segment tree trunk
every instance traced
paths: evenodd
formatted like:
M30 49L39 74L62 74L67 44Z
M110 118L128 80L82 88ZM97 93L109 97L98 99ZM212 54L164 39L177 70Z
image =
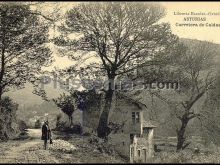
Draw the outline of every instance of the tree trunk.
M1 87L0 88L0 107L1 109L2 99L2 92L3 94L2 90L3 91Z
M177 130L177 151L179 151L185 148L184 146L185 140L185 133L188 122L189 121L187 117L183 117L181 120L181 126L179 130Z
M111 83L109 83L109 85L108 89L106 93L105 100L105 102L102 113L101 113L98 126L97 131L97 133L98 137L107 139L108 134L109 136L110 130L108 126L108 120L109 114L111 107L112 100L114 91L112 88ZM113 82L114 84L114 81Z

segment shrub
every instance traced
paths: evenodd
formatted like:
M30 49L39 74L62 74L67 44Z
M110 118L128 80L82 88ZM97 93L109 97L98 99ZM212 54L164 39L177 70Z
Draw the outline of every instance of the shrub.
M35 125L36 130L37 129L41 128L41 123L39 119L37 121L36 119Z
M26 122L22 120L20 120L18 121L19 129L19 130L23 132L24 131L28 128Z
M3 140L11 139L18 135L20 132L19 127L17 123L16 116L16 112L18 108L18 104L15 103L11 98L7 97L3 97L1 100L0 105L0 139Z
M66 133L75 134L81 134L82 133L82 129L81 125L75 124L70 127L64 127L62 131Z
M198 153L196 154L192 152L194 151L186 150L188 151L185 150L178 152L161 152L156 154L154 158L152 163L220 163L220 156L219 152L213 152L208 154L204 152Z

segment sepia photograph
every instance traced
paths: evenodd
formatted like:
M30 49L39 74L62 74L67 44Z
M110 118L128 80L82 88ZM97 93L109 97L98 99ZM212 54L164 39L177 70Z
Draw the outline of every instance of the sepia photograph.
M67 163L71 164L80 163L170 163L220 163L220 2L207 2L136 1L23 1L0 1L0 163L50 163L59 164Z

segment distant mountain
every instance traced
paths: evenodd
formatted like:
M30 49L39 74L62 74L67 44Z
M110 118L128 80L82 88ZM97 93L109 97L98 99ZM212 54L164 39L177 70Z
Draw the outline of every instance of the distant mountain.
M38 119L41 121L45 120L47 115L51 123L55 124L56 116L61 113L62 113L60 109L55 105L53 101L48 101L50 102L45 101L39 96L36 95L32 93L34 88L31 84L27 84L26 83L25 88L18 90L11 91L6 94L7 96L11 97L14 101L18 103L19 105L17 113L17 118L23 120L28 124L33 126L35 121ZM67 92L59 88L54 88L52 84L47 84L49 85L45 85L45 90L49 99L55 98L59 97L60 94L64 92L66 93Z
M180 41L185 44L187 45L194 44L199 44L199 42L206 42L204 41L203 41L195 39L181 38L180 37ZM219 55L216 56L216 62L220 64L220 44L212 43L213 49L215 49L218 53L219 51Z
M32 93L34 88L33 87L31 84L27 84L26 83L25 88L18 90L11 91L6 94L6 95L10 97L15 101L21 106L30 106L42 104L44 101L41 97L36 95ZM64 92L67 93L66 91L59 88L55 88L54 89L53 84L48 84L46 85L45 86L45 90L49 99L50 99L54 98L59 97L60 94Z
M57 107L53 101L48 101L50 102L44 101L40 104L29 105L22 107L20 107L17 112L17 118L20 119L24 120L29 126L34 126L34 125L37 120L41 120L39 121L42 122L46 120L49 120L51 126L52 123L53 127L54 127L56 123L56 118L58 114L62 114L61 110Z

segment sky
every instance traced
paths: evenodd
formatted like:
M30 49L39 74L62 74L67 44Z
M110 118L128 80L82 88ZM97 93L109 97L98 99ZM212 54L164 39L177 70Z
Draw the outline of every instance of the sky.
M188 27L176 26L177 22L179 24L185 23L185 24L189 23L193 24L198 23L205 23L203 24L210 23L215 23L220 25L220 2L159 2L160 4L166 8L166 16L159 21L162 22L166 22L170 23L172 32L182 38L185 38L210 41L216 43L220 44L220 26L218 27ZM57 8L59 8L61 13L65 13L68 10L75 6L77 2L46 2L46 5L44 4L40 6L41 11L46 12L50 12ZM71 65L73 63L66 57L60 57L56 56L56 64L59 63L59 67L62 68L66 67ZM213 16L207 15L181 15L176 13L189 13L191 14L191 12L198 13L204 13L206 14L210 12L214 13L218 13L218 15ZM206 21L185 21L183 20L187 17L197 17L197 19L204 19L205 16ZM51 36L58 35L58 33L52 29L51 30ZM52 49L53 49L55 54L58 53L56 49L51 45L50 45ZM140 3L142 2L138 2L136 3Z
M160 21L163 22L168 22L170 23L172 32L180 37L185 38L212 41L212 42L220 44L220 27L182 27L176 26L176 23L184 23L183 19L187 16L179 15L174 15L174 12L186 13L187 12L220 12L220 2L160 2L166 9L167 11L167 15ZM49 13L53 11L54 9L59 8L61 9L60 12L63 13L72 8L78 2L47 2L40 5L40 9L42 12ZM56 60L53 66L51 66L51 69L55 66L59 68L64 68L69 66L73 64L72 60L71 62L67 57L61 57L57 56L58 52L56 48L55 48L53 44L49 45L54 54L55 60ZM220 24L220 14L216 16L206 16L205 15L206 19L205 23L207 22L212 23L216 23ZM195 21L187 21L185 23L192 23ZM51 35L54 35L53 30L52 28L51 31ZM203 18L204 16L195 16L197 17L201 17ZM36 6L32 6L33 8ZM190 17L192 16L188 16L186 17ZM23 93L23 91L20 92ZM136 2L139 3L141 2Z
M173 33L179 36L179 37L196 39L201 40L206 40L215 42L220 44L220 27L178 27L174 25L177 23L183 23L183 18L186 16L180 15L174 15L174 12L179 12L183 13L188 12L206 12L204 13L213 12L219 13L219 15L214 16L210 16L206 15L207 16L197 15L198 16L193 15L187 16L190 17L206 17L206 19L205 23L216 23L220 24L220 6L220 2L158 2L165 7L167 11L167 15L161 21L170 23ZM52 11L52 10L57 7L55 6L60 7L62 13L64 13L78 3L79 2L49 2L45 5L41 6L41 10L44 11ZM188 22L190 21L184 23L194 23L194 21ZM138 2L136 3L140 3L142 2Z
M220 24L220 2L161 2L162 5L166 7L167 11L167 16L162 20L171 24L171 28L173 33L178 35L179 37L195 39L202 40L212 41L212 42L220 44L220 27L183 27L175 26L176 22L182 23L185 16L181 15L174 15L174 12L179 12L183 13L186 12L190 12L199 13L199 12L203 13L214 12L219 13L219 15L212 16L208 15L204 16L205 15L191 15L186 17L202 17L200 18L206 17L206 19L205 23L216 23ZM195 21L191 21L192 24ZM189 23L190 21L186 22Z

